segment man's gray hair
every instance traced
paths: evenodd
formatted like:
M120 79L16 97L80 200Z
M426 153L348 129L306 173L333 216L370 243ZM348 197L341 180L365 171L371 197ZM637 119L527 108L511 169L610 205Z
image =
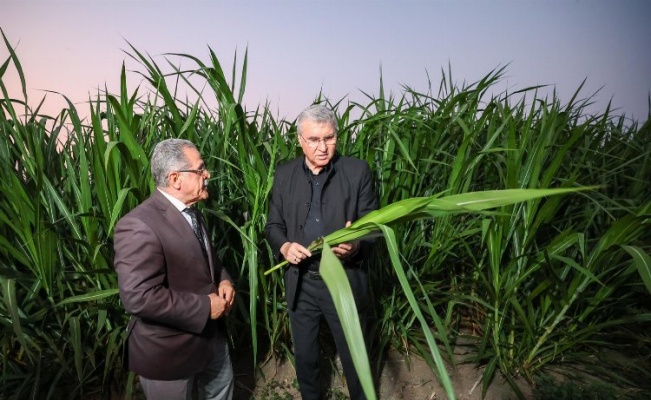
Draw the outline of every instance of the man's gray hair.
M196 150L196 146L190 141L183 139L167 139L158 143L155 147L153 151L150 164L152 176L157 187L167 187L169 183L169 174L176 170L189 168L188 162L184 150L189 148Z
M338 124L337 119L333 111L329 108L319 104L317 104L309 107L302 111L297 118L297 122L296 122L298 134L302 134L302 124L305 120L309 120L320 123L330 123L337 135L338 131Z

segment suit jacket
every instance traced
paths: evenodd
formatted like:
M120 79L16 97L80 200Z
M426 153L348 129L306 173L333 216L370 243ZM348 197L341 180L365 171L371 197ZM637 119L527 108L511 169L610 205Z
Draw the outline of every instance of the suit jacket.
M156 190L152 196L119 220L116 226L114 240L115 259L114 264L117 272L121 300L127 312L133 316L128 327L128 348L129 368L138 374L150 379L171 380L187 378L200 371L213 359L215 353L216 335L220 334L217 321L210 320L210 303L209 294L216 292L216 286L221 280L230 279L229 273L212 258L212 251L208 250L209 258L206 262L197 239L190 225L182 214L163 194Z
M304 169L304 156L280 165L276 168L267 222L265 228L265 234L276 259L283 259L279 248L286 242L297 242L307 247L310 243L305 243L303 230L309 211L312 188ZM353 222L377 208L377 200L370 168L365 161L336 154L331 161L332 171L322 190L322 219L324 223L324 236L344 227L347 221ZM293 308L301 274L298 267L292 265L285 271L285 288L288 307ZM361 261L364 252L360 252L354 257L344 262L344 266L351 266ZM359 277L355 277L347 270L354 292L358 282L366 281ZM300 265L310 263L311 259L306 259ZM312 257L320 257L319 254Z

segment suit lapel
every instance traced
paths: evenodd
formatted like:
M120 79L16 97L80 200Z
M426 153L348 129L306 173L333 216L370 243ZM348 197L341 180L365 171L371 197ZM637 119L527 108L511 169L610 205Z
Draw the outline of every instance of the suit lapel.
M189 244L188 249L193 252L202 253L199 242L191 226L182 214L159 190L156 189L152 197L161 213L162 217L166 220L173 230L177 231L184 238L192 238L192 240L186 240ZM208 263L206 272L210 277L214 283L214 270L212 252L210 244L209 245L210 240L207 240L208 244L207 248L208 256ZM204 230L204 237L208 238L204 221L202 229ZM203 254L201 258L203 259Z

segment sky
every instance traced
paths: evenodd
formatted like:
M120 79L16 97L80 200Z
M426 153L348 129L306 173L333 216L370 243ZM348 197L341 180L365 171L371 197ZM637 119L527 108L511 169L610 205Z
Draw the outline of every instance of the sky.
M511 91L535 85L548 85L548 94L555 90L562 101L567 102L585 79L580 98L592 97L591 112L602 113L610 100L615 113L643 123L648 118L651 80L651 1L645 0L412 0L394 1L372 0L268 0L264 1L180 0L0 0L0 27L17 54L25 74L30 105L35 106L45 97L44 112L54 116L65 104L60 96L46 91L62 93L83 110L87 100L105 87L117 94L122 63L130 70L138 67L125 52L131 52L130 45L153 58L162 68L167 53L187 53L208 63L210 48L216 53L229 78L236 53L239 72L244 54L248 50L248 69L244 105L249 111L268 103L276 116L292 120L321 93L332 101L354 101L369 104L367 95L378 96L381 77L385 91L399 97L405 85L420 92L438 91L442 71L450 69L454 83L474 83L496 68L507 66L499 88ZM14 71L7 71L2 79L13 97L20 96L19 80ZM134 72L128 74L129 90L133 91L142 79ZM0 45L1 62L10 55L5 45ZM186 59L181 66L192 66Z

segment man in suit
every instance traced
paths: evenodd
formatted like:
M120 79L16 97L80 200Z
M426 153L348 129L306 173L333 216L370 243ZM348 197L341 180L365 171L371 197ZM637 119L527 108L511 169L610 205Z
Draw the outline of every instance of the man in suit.
M128 326L128 350L129 368L139 375L141 386L149 400L190 400L195 390L202 399L231 399L233 392L233 372L227 342L219 320L225 318L233 306L235 291L228 272L214 259L203 220L194 205L208 197L206 185L210 176L198 151L193 143L183 139L168 139L157 144L151 157L151 171L157 188L149 198L118 221L114 235L115 266L118 276L120 296L126 310L132 317Z
M276 167L265 233L275 257L287 259L289 266L285 272L285 287L294 347L295 362L299 387L303 400L316 400L321 398L321 390L319 382L319 335L320 319L324 317L333 335L342 364L351 399L363 399L364 395L331 297L319 273L320 254L313 255L307 248L312 241L344 227L377 208L377 199L369 166L365 161L339 155L336 151L338 125L334 113L323 105L314 105L305 110L297 117L297 134L303 156ZM351 285L363 327L366 316L364 307L367 303L367 273L360 265L364 255L365 242L341 243L331 249L342 261Z

